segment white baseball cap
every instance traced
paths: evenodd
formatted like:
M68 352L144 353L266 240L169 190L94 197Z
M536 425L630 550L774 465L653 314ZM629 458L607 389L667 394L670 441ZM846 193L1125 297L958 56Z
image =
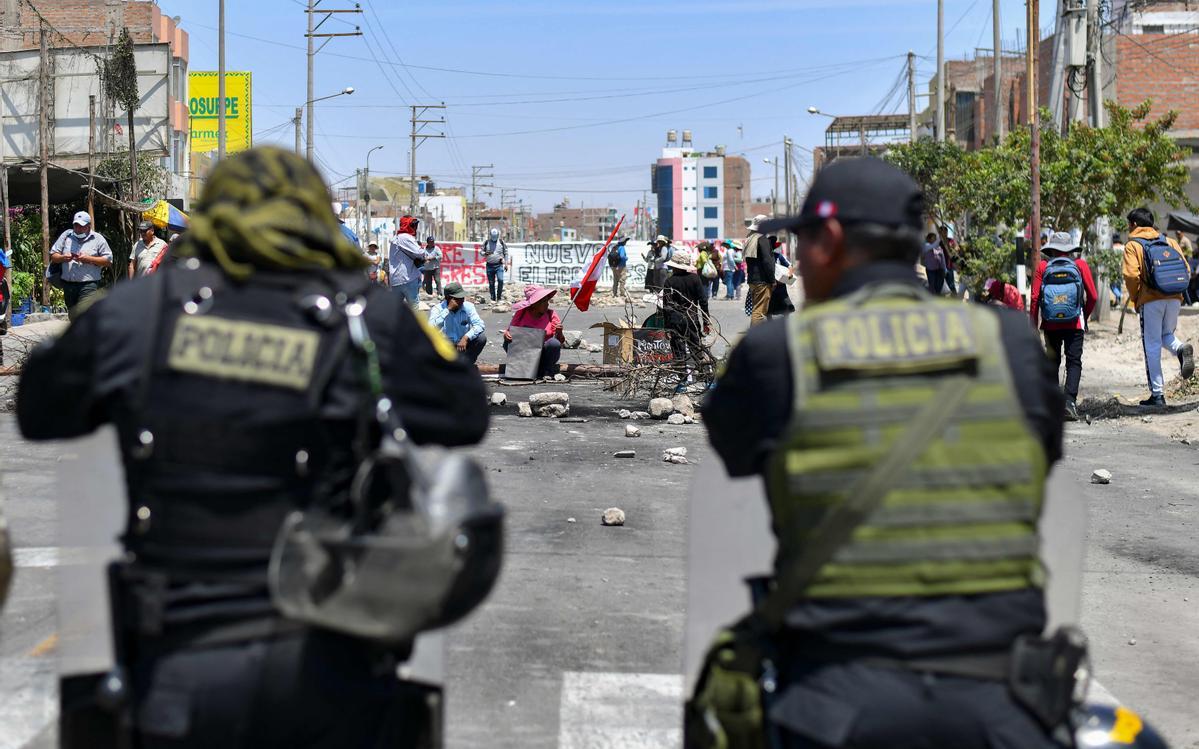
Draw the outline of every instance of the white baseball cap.
M91 216L85 211L78 211L73 218L73 224L76 224L88 226L91 224Z

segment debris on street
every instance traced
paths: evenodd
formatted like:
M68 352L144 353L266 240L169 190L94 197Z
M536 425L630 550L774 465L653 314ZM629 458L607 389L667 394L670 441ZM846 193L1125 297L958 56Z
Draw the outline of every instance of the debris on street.
M654 398L649 403L649 415L655 419L666 419L674 412L675 408L673 402L667 398Z
M490 402L492 406L501 406L507 404L507 395L501 392L496 392L491 395Z
M1111 482L1112 476L1111 472L1105 469L1099 469L1094 471L1091 477L1091 483L1096 484L1108 484Z
M624 450L622 451L618 451L614 453L614 458L636 458L636 453L632 450Z
M625 426L625 436L631 438L636 438L641 436L641 429L633 425L630 424Z
M622 509L613 507L604 511L601 520L603 526L623 526L625 522L625 514Z

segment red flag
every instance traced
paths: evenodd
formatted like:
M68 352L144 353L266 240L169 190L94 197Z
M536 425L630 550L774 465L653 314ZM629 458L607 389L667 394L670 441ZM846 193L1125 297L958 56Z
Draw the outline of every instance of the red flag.
M614 238L624 219L623 214L607 240L593 258L582 278L571 285L570 295L575 307L581 311L588 311L590 299L595 290L602 273L602 263L606 255L607 248Z

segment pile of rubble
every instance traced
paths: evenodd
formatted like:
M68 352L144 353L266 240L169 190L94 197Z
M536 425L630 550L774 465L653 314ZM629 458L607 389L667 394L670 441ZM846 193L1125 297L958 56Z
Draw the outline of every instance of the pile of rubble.
M642 420L646 419L663 420L672 425L695 424L699 419L694 404L689 396L684 393L670 398L657 398L651 399L648 405L648 411L631 411L623 409L617 412L621 419L630 420Z

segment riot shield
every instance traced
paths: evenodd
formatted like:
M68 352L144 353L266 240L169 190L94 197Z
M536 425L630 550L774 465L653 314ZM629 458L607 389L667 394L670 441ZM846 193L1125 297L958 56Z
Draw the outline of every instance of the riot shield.
M685 693L690 695L708 647L718 630L748 612L751 607L747 578L771 574L776 543L770 529L770 518L762 478L731 479L717 457L699 464L693 477L689 516L687 580L687 620L684 641ZM1047 598L1050 631L1064 624L1077 624L1080 615L1082 570L1085 551L1086 513L1080 490L1061 472L1054 472L1049 479L1041 521L1041 555L1048 573Z
M96 701L96 692L115 665L108 592L108 564L119 557L121 551L117 539L123 529L127 499L115 429L108 426L87 437L58 445L61 452L58 477L58 608L60 700L65 711L78 707L86 716ZM438 690L445 683L445 637L440 631L418 636L412 657L398 668L402 680ZM90 723L76 724L76 731L85 732ZM103 746L89 738L87 746Z

